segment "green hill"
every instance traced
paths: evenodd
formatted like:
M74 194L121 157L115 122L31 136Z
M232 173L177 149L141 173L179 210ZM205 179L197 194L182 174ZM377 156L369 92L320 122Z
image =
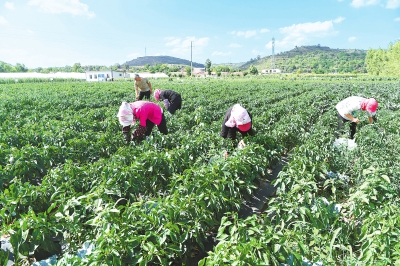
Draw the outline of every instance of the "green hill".
M352 49L331 49L331 48L318 45L312 46L304 46L296 47L292 50L276 54L275 57L275 68L281 69L283 73L291 73L295 72L308 73L344 73L355 72L366 73L365 59L367 52L366 50ZM270 69L272 56L271 55L265 57L251 60L242 65L240 68L244 70L253 65L260 71L263 69Z
M145 56L143 57L139 57L136 59L131 60L126 62L129 66L143 66L148 65L153 66L158 64L177 65L183 65L190 66L191 64L189 60L182 59L169 56ZM204 67L204 64L203 64L192 62L192 66L195 67Z

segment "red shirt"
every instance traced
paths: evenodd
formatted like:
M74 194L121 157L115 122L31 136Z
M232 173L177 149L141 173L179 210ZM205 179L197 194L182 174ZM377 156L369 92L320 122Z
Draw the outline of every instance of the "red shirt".
M156 125L160 125L162 118L162 111L161 107L156 104L152 102L144 101L135 101L137 102L130 103L131 109L132 107L133 114L136 119L139 119L140 123L141 126L146 127L146 122L147 118L149 120Z

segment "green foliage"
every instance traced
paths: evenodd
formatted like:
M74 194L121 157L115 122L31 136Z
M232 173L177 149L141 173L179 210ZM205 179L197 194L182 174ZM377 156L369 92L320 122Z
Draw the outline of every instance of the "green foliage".
M186 76L191 76L191 72L192 70L190 66L186 66L185 68Z
M208 74L209 76L211 73L211 68L212 64L210 59L207 59L205 63L205 67Z
M172 88L182 94L183 108L171 116L166 115L170 135L161 135L155 127L149 141L126 145L116 115L120 102L134 100L129 82L99 83L72 82L38 83L7 83L0 85L0 212L1 232L10 234L18 263L24 263L21 254L27 256L40 250L55 254L60 252L53 239L65 240L69 246L58 255L59 264L112 265L188 265L210 234L216 234L219 242L199 265L235 264L240 265L301 265L309 261L332 265L380 264L395 265L400 261L399 230L399 193L400 189L398 155L400 148L400 126L396 119L400 113L398 80L357 75L321 75L317 79L312 75L284 75L277 77L247 76L243 78L193 79L153 79L153 87ZM357 149L350 151L338 149L332 146L336 124L335 104L348 95L349 91L357 95L373 97L379 101L378 122L371 125L362 120L356 135ZM289 155L289 161L274 183L277 188L276 197L269 199L262 214L242 219L237 214L244 199L250 198L260 179L265 179L267 170L284 155ZM240 150L233 149L238 143L220 138L219 133L225 111L235 103L240 103L252 113L256 135L244 138L247 146ZM87 241L95 245L95 250L84 259L71 256ZM329 177L329 171L348 176L347 180ZM222 150L230 150L230 156L224 160Z
M212 69L212 71L217 73L220 72L220 73L223 72L232 72L234 71L231 67L223 65L216 65L218 66L214 66Z
M80 63L75 63L72 68L72 72L84 72L84 70L81 65Z
M5 266L8 264L9 252L2 249L0 249L0 265Z
M354 49L350 50L336 49L331 49L327 47L315 46L300 46L289 51L280 53L275 56L275 67L285 73L295 73L299 70L303 73L314 73L318 74L329 73L350 73L354 72L359 73L366 73L365 60L367 51ZM249 70L250 66L253 65L260 71L263 69L269 69L271 64L272 56L268 56L263 58L258 58L252 59L240 68Z
M249 69L249 73L253 75L257 75L258 73L258 72L257 68L253 65L251 65Z
M398 41L394 44L390 44L387 50L379 49L370 49L367 54L366 58L366 62L368 73L375 75L400 77L400 41Z
M14 66L13 66L4 62L0 61L0 73L3 72L7 73L12 72L26 72L29 70L24 66L26 65L18 63Z

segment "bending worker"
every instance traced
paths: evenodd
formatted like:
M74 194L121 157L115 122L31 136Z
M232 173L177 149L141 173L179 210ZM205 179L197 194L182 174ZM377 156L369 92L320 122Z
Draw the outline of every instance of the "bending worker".
M243 138L248 135L254 136L256 133L252 127L252 115L244 108L239 104L235 104L234 106L228 109L225 115L224 119L222 123L222 129L220 135L221 137L236 140L236 132L240 132ZM242 147L246 145L242 139L238 145ZM227 157L227 151L224 156Z
M361 97L355 96L351 96L339 102L336 106L338 113L338 126L336 134L338 138L339 131L344 127L344 123L351 121L350 128L350 139L353 139L356 132L356 127L360 120L356 116L356 112L361 110L367 112L368 116L369 123L373 122L375 118L376 112L378 106L378 102L373 98L369 98L369 99Z
M164 90L156 89L154 92L154 98L158 101L162 100L166 109L172 114L174 114L176 110L181 109L182 102L181 95L178 93L174 91L170 90Z
M138 101L131 103L123 102L121 105L117 116L122 127L122 131L125 137L125 139L128 143L132 140L143 140L145 137L150 135L154 126L156 124L160 132L166 135L168 132L165 117L160 106L152 102L142 101ZM131 125L135 123L139 119L139 127L130 134Z

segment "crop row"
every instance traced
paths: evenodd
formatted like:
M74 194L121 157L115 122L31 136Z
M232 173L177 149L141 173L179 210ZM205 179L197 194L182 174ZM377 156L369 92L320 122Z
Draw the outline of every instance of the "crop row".
M371 84L350 85L353 95L361 94L375 97L380 103L377 123L370 125L363 122L356 137L357 148L353 150L342 147L333 146L336 116L333 108L321 116L302 138L298 146L291 151L290 160L275 182L278 189L276 197L270 200L264 214L250 217L245 220L239 219L235 213L227 215L222 220L218 235L219 243L199 265L211 265L227 263L266 265L276 265L282 263L293 265L319 263L325 265L337 264L342 265L397 265L400 261L399 245L396 240L400 234L399 225L399 193L400 189L398 151L400 147L399 136L399 123L394 119L399 113L398 108L389 108L399 101L399 84ZM332 91L336 95L333 102L348 96L349 83Z
M81 83L8 84L0 87L2 102L0 106L1 125L0 144L1 179L0 216L5 232L11 232L12 247L25 256L41 249L50 253L61 252L54 246L54 238L70 243L61 260L79 265L79 259L67 257L66 253L74 253L87 240L96 246L94 253L86 258L87 262L114 265L141 263L166 264L190 262L193 250L201 246L208 234L218 228L223 232L227 226L226 219L221 220L225 213L236 213L243 199L252 194L258 178L264 178L266 170L284 154L292 150L292 163L302 169L287 170L294 177L278 180L280 197L270 202L272 206L268 213L277 217L267 226L273 226L277 220L296 222L297 217L287 217L286 213L296 215L300 203L298 187L313 187L310 181L305 181L304 175L314 177L306 171L328 155L333 164L322 168L337 171L343 160L335 159L326 143L331 143L335 124L334 104L351 89L358 93L375 96L394 110L398 101L390 86L398 87L397 83L385 83L389 88L382 87L382 92L375 90L373 83L363 82L330 83L323 82L247 79L243 80L188 80L180 81L154 80L152 86L179 91L184 99L183 108L173 116L167 115L167 124L171 134L164 136L155 131L150 141L125 146L115 114L121 101L132 101L134 96L131 82L123 82L91 84ZM231 149L232 143L219 137L220 124L226 109L235 103L240 103L252 113L257 136L247 138L248 145L244 150L232 151L228 159L222 159L222 149ZM299 253L279 237L281 247L269 259L284 257ZM304 195L308 201L314 197L314 191ZM263 225L266 221L261 217L252 219ZM321 175L322 169L317 167L314 172ZM318 151L322 147L327 147L325 153ZM304 253L313 260L317 256Z

